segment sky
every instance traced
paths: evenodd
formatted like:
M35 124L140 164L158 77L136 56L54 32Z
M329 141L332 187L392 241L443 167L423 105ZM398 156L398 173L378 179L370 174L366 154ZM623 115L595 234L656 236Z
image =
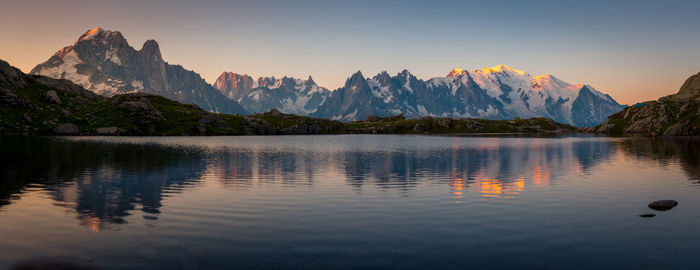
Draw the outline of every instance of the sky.
M475 69L502 64L536 75L551 74L567 82L589 84L624 104L656 99L675 92L689 76L700 72L700 1L565 1L379 1L263 1L231 1L131 0L109 1L0 0L0 58L27 72L65 46L73 44L82 33L94 27L120 31L132 46L138 50L147 39L157 39L165 61L195 71L212 84L224 70L256 77L265 76L307 78L310 74L317 83L330 89L341 87L350 75L359 70L367 77L385 70L394 75L404 69L423 79L446 75L453 68Z

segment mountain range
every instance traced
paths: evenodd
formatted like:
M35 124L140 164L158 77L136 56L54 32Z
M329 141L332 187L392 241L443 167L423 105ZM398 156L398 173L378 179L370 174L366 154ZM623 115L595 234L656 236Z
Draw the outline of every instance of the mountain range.
M550 119L540 118L517 120L456 119L427 117L418 119L406 119L401 116L381 117L370 117L366 120L348 123L332 120L285 114L273 109L266 113L243 116L208 112L195 105L181 103L156 95L144 93L119 94L109 97L98 95L66 79L56 79L38 75L28 75L0 59L0 135L166 135L170 136L211 135L326 134L367 134L388 133L399 134L440 133L549 133L554 134L571 133L577 130L573 126L557 123Z
M373 116L383 117L401 114L408 118L432 117L502 119L544 117L575 126L593 126L603 123L608 116L625 108L607 94L601 93L589 85L567 83L550 75L533 76L525 72L502 65L470 71L459 69L451 70L447 76L422 80L405 70L393 76L385 71L370 78L358 71L347 80L344 86L332 91L316 84L313 79L262 77L255 79L247 75L225 72L210 86L200 75L177 65L171 65L163 60L157 42L150 40L145 42L142 49L137 51L129 45L120 32L95 28L86 32L71 46L64 47L45 62L36 66L30 74L70 80L98 94L108 96L125 93L140 92L155 94L186 103L193 103L208 111L234 114L259 113L277 109L281 112L344 121L354 121Z
M241 75L229 72L223 72L214 83L214 87L227 97L238 102L247 110L251 112L265 112L275 108L282 112L300 115L309 115L316 111L326 100L330 96L332 92L325 88L318 86L310 76L305 80L286 77L279 79L272 77L261 77L256 80L247 75Z
M409 118L418 118L426 116L460 118L507 119L519 118L546 117L558 122L581 126L594 126L603 122L610 115L624 108L611 97L598 91L589 85L575 85L564 82L551 75L532 76L525 72L502 65L472 71L454 69L445 77L438 77L423 81L405 70L393 76L384 71L368 79L359 71L351 76L341 88L331 91L316 85L310 77L307 81L290 78L277 79L262 77L254 81L250 76L224 72L213 85L227 96L234 99L250 112L261 112L276 108L286 113L293 113L344 121L355 121L371 116L388 116L402 114Z

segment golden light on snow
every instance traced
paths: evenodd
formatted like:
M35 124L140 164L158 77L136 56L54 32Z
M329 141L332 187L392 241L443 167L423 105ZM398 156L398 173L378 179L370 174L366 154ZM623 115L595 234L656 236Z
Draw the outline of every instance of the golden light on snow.
M498 73L506 71L508 71L516 73L520 75L524 75L527 73L526 72L519 70L517 70L505 65L498 65L494 67L485 67L480 70L476 71L479 72L488 74L489 73Z
M448 73L448 75L446 76L451 77L460 75L463 71L464 70L460 68L456 68L452 70Z

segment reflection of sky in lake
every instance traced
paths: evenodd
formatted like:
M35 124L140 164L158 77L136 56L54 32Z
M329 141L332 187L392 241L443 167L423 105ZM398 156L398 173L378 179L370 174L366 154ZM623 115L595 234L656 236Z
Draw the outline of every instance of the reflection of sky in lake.
M280 259L290 259L300 267L307 266L302 259L320 259L326 267L337 261L368 258L364 252L341 255L349 248L365 248L394 259L404 258L418 268L431 260L415 253L423 248L404 249L400 243L421 242L436 249L471 247L434 237L452 232L461 237L473 237L472 245L490 247L492 242L477 235L503 234L494 241L512 245L539 237L561 237L564 242L535 244L532 251L549 252L558 245L576 250L575 243L599 244L618 230L638 227L631 218L645 211L647 201L659 198L678 198L687 209L696 199L700 150L698 142L673 140L581 137L559 138L497 138L351 135L329 136L162 138L1 138L3 183L0 196L0 212L0 233L10 236L0 242L0 250L15 250L0 256L0 262L8 262L32 254L55 255L57 246L66 248L69 255L127 267L151 265L149 260L117 260L118 255L145 256L158 246L167 256L183 256L173 267L181 267L190 261L211 256L222 263L229 262L217 248L229 247L241 253L233 257L250 267L269 266L260 256L274 254ZM672 217L681 228L689 228L696 223L680 206ZM520 226L529 236L517 236L504 223ZM511 248L515 257L524 256L530 252ZM470 226L468 230L455 231L454 225ZM289 247L288 257L274 252ZM385 266L380 262L366 262L368 267ZM69 239L86 241L76 247ZM368 242L355 242L351 237L360 237ZM699 238L698 233L680 242ZM371 237L388 242L372 243ZM638 235L619 235L617 240ZM423 239L413 235L428 232ZM95 247L106 242L112 247ZM435 230L423 231L428 224ZM456 258L446 251L445 258ZM593 236L588 230L599 230ZM443 266L454 266L447 260Z

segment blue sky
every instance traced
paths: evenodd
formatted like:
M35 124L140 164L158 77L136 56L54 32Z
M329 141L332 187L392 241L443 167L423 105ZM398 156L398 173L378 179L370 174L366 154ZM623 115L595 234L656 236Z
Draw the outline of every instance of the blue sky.
M95 26L122 32L132 46L139 49L146 39L156 39L159 43L165 60L196 71L211 83L224 70L255 76L291 76L305 78L311 74L317 83L330 88L340 87L353 72L360 70L368 77L386 69L393 75L406 68L420 78L443 76L453 68L475 69L503 64L537 75L548 73L568 82L590 84L626 104L653 99L675 92L687 77L700 71L700 1L235 1L89 1L71 1L1 0L0 23L13 26L0 29L0 58L28 72L33 66L47 59L59 48L73 43L82 33Z

